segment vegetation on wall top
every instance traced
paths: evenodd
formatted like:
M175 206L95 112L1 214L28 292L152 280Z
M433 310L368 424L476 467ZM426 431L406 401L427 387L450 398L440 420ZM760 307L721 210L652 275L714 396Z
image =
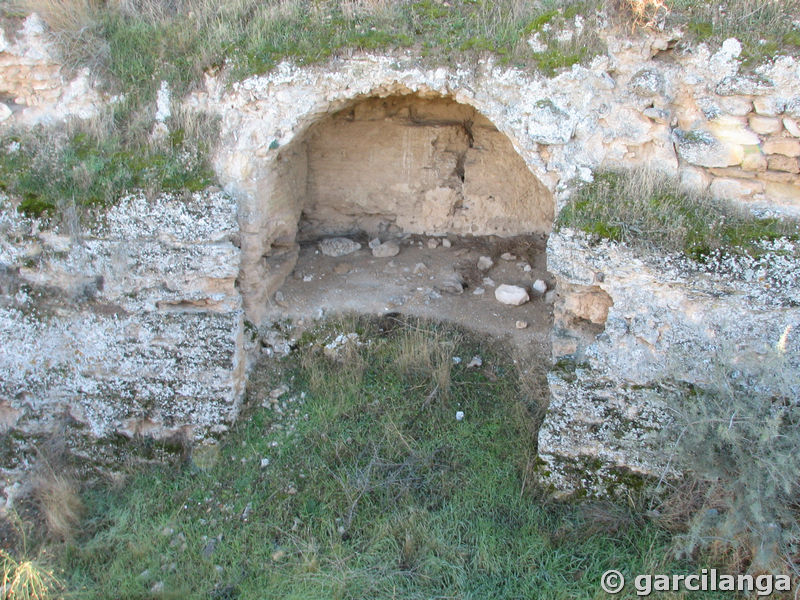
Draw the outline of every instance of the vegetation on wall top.
M180 124L170 126L177 133L154 144L150 134L156 90L165 80L178 98L202 80L202 74L228 65L227 74L236 79L268 71L284 58L305 64L355 49L369 50L403 48L427 62L453 64L491 53L499 62L552 75L559 69L589 60L604 48L598 29L605 19L638 26L684 27L690 40L718 43L730 35L742 39L746 61L758 62L779 52L796 53L800 48L800 1L729 0L722 2L675 0L400 0L232 0L121 0L113 3L94 0L25 0L0 7L0 14L18 17L35 10L46 22L67 66L86 67L122 99L110 113L71 132L18 134L0 139L0 187L22 198L22 210L33 215L52 213L63 203L84 205L108 202L123 191L136 187L158 190L193 189L214 180L205 155L216 139L207 127L199 135ZM533 35L538 44L528 44Z
M635 247L667 253L682 253L699 261L715 250L754 253L759 253L758 242L786 237L796 239L800 236L800 229L796 221L771 218L759 218L727 202L713 198L708 194L698 194L687 191L673 177L651 170L641 170L630 173L607 171L596 173L593 181L580 187L559 214L557 227L572 227L600 237L624 243Z

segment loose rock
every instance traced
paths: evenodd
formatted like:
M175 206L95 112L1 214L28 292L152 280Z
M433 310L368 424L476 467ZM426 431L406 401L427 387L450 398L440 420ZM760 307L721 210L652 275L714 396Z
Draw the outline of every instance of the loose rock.
M524 329L528 327L528 322L526 321L522 321L518 320L515 324L516 329Z
M495 296L498 301L504 304L518 306L529 301L530 297L525 289L519 286L504 284L502 284L495 289Z
M318 246L323 255L331 257L338 257L353 253L361 248L361 244L348 238L340 237L333 238L327 238L319 242Z
M482 271L486 271L490 269L494 264L493 260L487 256L481 256L478 260L477 264L477 268Z
M378 258L387 258L395 256L400 253L400 246L396 241L390 240L372 248L372 255Z
M533 284L532 289L539 294L542 295L547 291L547 286L545 282L541 279L537 279Z
M459 294L463 293L463 281L460 275L453 273L448 275L436 286L439 291L454 294Z
M283 384L278 387L272 390L269 394L270 398L277 400L289 391L289 385Z
M477 355L475 355L467 365L467 368L476 368L482 366L483 362L481 357Z

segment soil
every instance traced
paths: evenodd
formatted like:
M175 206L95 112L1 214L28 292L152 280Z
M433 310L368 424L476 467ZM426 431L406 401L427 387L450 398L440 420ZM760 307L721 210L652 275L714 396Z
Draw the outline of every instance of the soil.
M549 364L552 321L552 303L530 289L535 280L543 279L551 290L555 281L546 271L545 236L500 237L432 237L409 235L398 238L402 250L393 258L375 258L368 246L368 237L349 236L362 244L361 250L336 258L322 255L315 241L302 244L296 267L268 307L268 320L274 321L292 320L296 334L317 319L343 313L378 315L395 313L450 322L491 338L509 342L518 354L538 365ZM495 299L494 289L501 284L525 286L532 300L520 306L503 305ZM481 256L490 256L495 264L486 271L479 271L476 264ZM446 291L453 279L463 280L463 292ZM505 252L516 256L511 260L500 258ZM527 322L527 328L517 328L517 321ZM449 249L441 243L446 239L451 243ZM493 279L494 286L483 278Z

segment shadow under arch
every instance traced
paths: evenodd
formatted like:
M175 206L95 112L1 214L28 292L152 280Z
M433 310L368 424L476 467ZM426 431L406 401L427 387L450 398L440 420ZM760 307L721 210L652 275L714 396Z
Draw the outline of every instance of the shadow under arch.
M369 235L404 234L491 236L506 237L551 232L556 204L549 188L537 178L507 136L473 106L458 102L451 96L428 91L414 92L399 87L359 96L341 103L309 122L263 166L272 172L262 176L255 192L259 229L248 231L243 226L241 270L239 284L248 318L258 324L265 314L264 308L292 271L298 258L299 243L325 236L364 233Z

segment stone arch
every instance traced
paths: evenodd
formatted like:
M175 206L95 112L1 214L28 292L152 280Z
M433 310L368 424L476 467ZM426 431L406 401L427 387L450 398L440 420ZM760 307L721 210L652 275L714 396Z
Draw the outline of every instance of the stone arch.
M312 110L298 119L288 142L271 141L263 157L253 156L251 169L257 170L240 191L240 223L242 231L242 265L239 282L247 317L260 323L270 296L279 288L296 263L299 242L324 236L365 232L369 234L398 233L514 236L533 233L548 234L552 226L556 204L550 188L535 173L536 157L529 156L474 105L455 94L388 85L368 93L329 102L325 110Z

